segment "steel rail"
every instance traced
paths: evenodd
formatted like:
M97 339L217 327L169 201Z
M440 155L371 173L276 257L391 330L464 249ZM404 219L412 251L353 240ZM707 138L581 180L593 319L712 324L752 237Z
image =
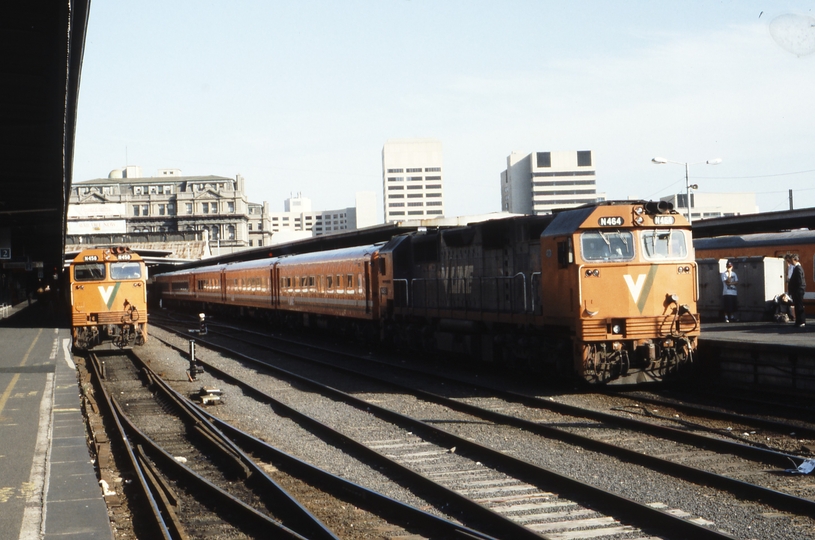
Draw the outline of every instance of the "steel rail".
M738 413L718 410L712 407L674 402L670 397L657 398L645 396L627 396L624 391L616 391L615 394L636 401L673 408L691 414L704 415L714 418L749 424L776 432L784 432L795 431L798 435L815 438L815 427L811 427ZM814 411L801 408L797 408L797 413L802 414L806 413L812 416ZM759 401L750 401L751 406L771 404ZM787 408L789 405L772 403L772 407Z
M418 525L434 531L434 537L468 538L488 540L495 540L493 537L440 517L389 497L321 469L282 451L275 447L204 411L218 428L248 451L268 456L281 469L288 468L294 475L311 481L318 485L327 487L350 496L355 505L376 513L385 513L401 521L408 520L412 526Z
M731 536L685 520L663 511L634 501L523 460L505 454L461 437L424 422L378 406L292 372L265 363L249 356L199 338L199 342L205 343L208 347L242 359L321 391L326 395L336 398L387 421L408 426L415 432L425 433L427 437L450 447L456 447L456 453L479 461L510 474L518 475L559 490L574 498L592 498L594 507L623 518L643 529L659 529L659 534L673 536L677 534L689 538L732 538ZM539 534L513 522L454 491L433 482L327 426L323 426L330 433L379 461L386 460L421 482L430 482L428 487L438 490L462 506L466 511L479 513L479 518L486 518L499 527L496 533L507 532L507 527L513 527L512 538L540 538ZM278 407L282 408L292 415L316 427L319 423L261 391L253 389L259 395L263 395ZM206 362L197 360L211 372L248 388L253 387ZM183 353L179 347L170 346Z
M753 460L757 460L783 468L796 467L806 460L800 456L789 454L770 449L689 432L668 426L664 426L648 422L547 400L532 396L448 376L415 369L307 344L301 345L311 349L370 363L375 363L393 370L433 377L439 380L451 382L491 393L500 398L532 407L577 417L593 419L601 422L618 425L678 442L711 448L718 452L731 454ZM269 345L256 343L229 335L230 339L242 341L251 345L291 355L310 362L386 384L395 384L372 375L339 365L295 354L287 350L276 348ZM240 330L247 333L265 335L252 331ZM448 399L441 396L434 395L434 399Z
M103 403L108 415L112 419L116 426L119 439L128 456L128 460L137 479L140 492L144 495L151 515L152 532L167 540L182 540L186 537L182 529L177 528L178 523L171 520L169 527L162 515L168 515L169 508L161 498L157 501L152 492L159 491L150 474L143 469L142 465L118 416L114 412L114 407L110 396L102 381L102 371L97 354L91 353L86 356L93 370L95 389L100 391L104 399Z
M276 520L258 511L214 484L175 459L130 421L115 398L112 401L116 415L120 416L131 436L139 440L141 445L147 449L151 458L158 462L163 466L174 471L208 496L213 497L225 508L233 512L253 528L260 529L270 527L283 537L304 540L308 538L286 527Z
M287 518L282 522L274 521L284 528L310 539L340 540L340 539L317 518L267 474L264 470L230 440L221 433L198 408L172 388L132 351L127 355L137 362L141 369L149 378L187 419L198 433L202 434L211 447L232 463L236 472L260 487L265 495L271 495L270 503L278 506L277 511ZM232 503L246 504L228 493ZM142 437L148 437L139 430ZM262 514L265 518L274 519Z
M427 400L491 421L514 426L547 437L593 449L632 463L643 464L667 474L727 491L739 497L746 497L764 502L782 510L809 513L815 512L815 501L695 468L559 429L485 409L423 390L382 379L374 375L334 364L302 356L297 356L305 360L422 396ZM674 428L546 400L430 373L422 374L492 392L502 398L534 407L622 426L683 443L707 447L714 450L768 463L785 468L796 467L805 460L800 457L772 450L687 432ZM387 367L402 371L415 372L409 368L382 362ZM351 355L346 355L358 360L378 362ZM322 348L308 345L324 352L334 352ZM268 347L264 345L253 344L258 347Z

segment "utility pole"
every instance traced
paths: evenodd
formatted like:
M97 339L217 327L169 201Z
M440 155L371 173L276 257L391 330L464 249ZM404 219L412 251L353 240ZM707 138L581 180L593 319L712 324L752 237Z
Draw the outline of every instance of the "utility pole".
M793 194L793 190L791 189L789 189L789 210L793 210L794 209Z

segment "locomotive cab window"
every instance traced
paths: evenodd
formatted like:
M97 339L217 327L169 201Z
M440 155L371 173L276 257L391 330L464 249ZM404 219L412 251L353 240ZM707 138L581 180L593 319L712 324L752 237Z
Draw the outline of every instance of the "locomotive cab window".
M139 262L112 262L110 265L110 272L111 278L115 280L134 279L139 279L142 277L141 266Z
M573 263L574 261L574 256L572 242L571 238L557 243L558 257L558 263L560 268L564 268Z
M662 229L655 229L651 230L646 230L641 232L641 239L645 258L650 260L659 259L683 259L687 258L688 254L686 239L684 232L680 230Z
M634 259L634 239L631 231L601 231L588 231L581 234L581 252L583 260L596 262L601 261L609 262L614 261L628 261Z
M74 268L74 277L76 281L85 281L102 280L106 278L105 263L84 263L82 264L76 264Z

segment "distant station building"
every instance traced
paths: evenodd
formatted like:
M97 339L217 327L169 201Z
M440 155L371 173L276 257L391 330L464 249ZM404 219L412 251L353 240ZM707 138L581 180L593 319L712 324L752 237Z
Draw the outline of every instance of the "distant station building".
M390 139L384 144L382 152L382 162L384 219L386 223L405 220L420 220L444 216L442 143L435 139L419 138L417 139Z
M84 246L107 243L127 243L135 247L171 250L176 258L198 259L263 246L375 224L375 197L373 193L357 195L358 207L312 213L310 205L306 213L301 207L306 198L286 200L286 212L271 213L268 203L253 203L247 200L244 178L239 174L234 178L218 176L182 176L180 169L160 169L156 176L144 177L140 167L129 166L111 172L107 178L74 183L71 191L68 212L66 251L80 249Z
M596 190L596 174L593 151L558 151L554 152L536 152L529 154L513 152L507 157L507 169L501 173L501 211L522 214L549 214L553 209L570 208L605 200L605 194L598 194Z
M755 214L759 212L755 193L711 193L692 191L690 195L691 216L693 221L710 218L734 216L746 214ZM674 194L660 199L672 203L676 211L687 216L688 204L688 194Z

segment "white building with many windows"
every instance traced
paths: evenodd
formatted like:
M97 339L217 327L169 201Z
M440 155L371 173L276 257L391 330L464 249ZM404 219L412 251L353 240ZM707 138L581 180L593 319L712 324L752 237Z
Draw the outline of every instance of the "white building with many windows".
M593 151L558 151L556 152L536 152L529 154L513 152L507 157L507 169L501 173L501 211L522 214L549 214L554 209L575 207L605 199L605 194L598 194L596 190L596 175Z
M382 152L384 219L386 223L414 219L418 220L444 216L442 143L436 139L420 138L418 139L390 139L384 144Z
M355 206L331 210L313 210L311 200L305 197L300 193L285 200L283 212L267 211L257 213L262 216L268 215L269 221L267 227L273 234L277 233L281 238L286 236L278 233L289 232L302 232L307 234L299 236L320 236L353 230L372 226L377 224L376 210L376 195L372 192L357 192L355 196ZM251 205L250 208L250 238L252 237L254 220Z

